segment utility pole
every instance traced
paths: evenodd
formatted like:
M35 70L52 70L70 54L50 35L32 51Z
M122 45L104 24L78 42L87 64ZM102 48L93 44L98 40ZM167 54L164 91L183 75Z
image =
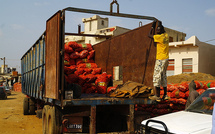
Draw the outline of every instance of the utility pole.
M5 56L4 58L0 58L2 61L3 59L3 74L5 74Z

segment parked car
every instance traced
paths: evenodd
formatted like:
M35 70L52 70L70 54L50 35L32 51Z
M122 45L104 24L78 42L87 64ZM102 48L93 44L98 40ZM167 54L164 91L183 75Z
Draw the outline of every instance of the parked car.
M7 94L4 86L1 86L0 89L0 99L7 99Z
M11 90L9 86L5 86L5 88L7 95L11 95Z
M209 88L194 101L188 108L183 111L176 112L156 117L145 120L141 122L142 127L141 132L142 133L150 134L161 133L178 134L209 134L211 133L212 125L212 121L213 105L215 101L215 88Z

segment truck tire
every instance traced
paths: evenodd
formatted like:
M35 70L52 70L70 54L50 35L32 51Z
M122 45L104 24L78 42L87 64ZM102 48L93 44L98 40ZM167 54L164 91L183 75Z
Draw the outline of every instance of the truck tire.
M29 113L29 98L25 97L23 101L23 113L24 115L28 115Z
M36 114L35 109L35 103L34 99L30 98L29 101L29 114L31 115L35 115Z
M60 123L59 116L60 118L59 112L56 106L53 106L49 108L48 113L48 118L47 122L48 120L47 131L48 129L47 133L50 134L60 134L60 131L59 126L60 128L59 121Z
M47 134L47 128L48 124L47 120L48 116L48 110L50 106L49 105L45 105L43 108L42 113L42 128L43 134Z

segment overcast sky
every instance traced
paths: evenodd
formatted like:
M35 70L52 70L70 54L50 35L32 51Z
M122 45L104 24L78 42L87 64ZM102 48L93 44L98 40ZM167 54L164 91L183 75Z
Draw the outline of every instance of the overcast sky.
M21 67L20 60L23 55L35 42L45 30L46 20L59 10L61 10L67 7L72 7L97 10L108 11L110 10L110 3L114 0L0 0L0 58L6 57L6 64L10 67L16 67L19 71ZM156 17L158 19L162 21L164 26L187 34L186 39L187 39L194 35L202 42L209 41L208 43L215 45L215 0L149 0L116 0L119 4L119 9L120 13L148 16ZM72 31L77 32L77 25L81 24L83 29L82 17L87 18L92 16L95 14L90 14L66 13L66 29L68 32ZM120 26L132 29L139 26L139 20L128 19L110 18L110 22L109 26ZM144 24L151 22L142 20ZM3 60L0 60L0 65L3 65ZM116 5L114 5L114 11L116 11ZM101 16L105 18L110 16Z

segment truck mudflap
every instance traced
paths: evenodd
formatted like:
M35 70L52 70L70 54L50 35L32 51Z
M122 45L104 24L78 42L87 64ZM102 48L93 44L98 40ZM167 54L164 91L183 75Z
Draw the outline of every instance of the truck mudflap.
M168 129L165 123L161 121L155 120L148 120L145 125L139 125L139 132L138 130L137 134L158 134L156 133L163 134L172 134L168 132ZM165 131L159 130L153 128L148 126L150 122L157 123L157 124L161 124L164 128Z

